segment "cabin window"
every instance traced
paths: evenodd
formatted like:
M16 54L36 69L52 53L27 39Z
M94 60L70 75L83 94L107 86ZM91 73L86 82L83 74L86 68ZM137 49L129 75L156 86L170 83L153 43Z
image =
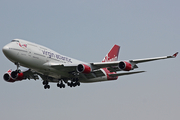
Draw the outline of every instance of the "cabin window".
M17 40L13 40L10 42L20 42Z

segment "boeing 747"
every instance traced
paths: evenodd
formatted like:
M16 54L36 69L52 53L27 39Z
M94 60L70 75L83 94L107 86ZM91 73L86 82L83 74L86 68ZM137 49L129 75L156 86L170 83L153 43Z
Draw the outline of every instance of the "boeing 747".
M57 83L57 87L61 88L65 88L65 83L68 86L73 87L80 86L80 83L90 83L95 82L106 81L117 80L119 76L135 74L144 72L146 71L131 71L139 67L136 64L152 61L171 58L175 58L177 56L178 52L171 56L166 56L150 58L141 59L137 59L125 61L118 61L118 57L120 46L114 45L112 48L102 61L103 62L92 62L88 63L77 60L60 54L46 47L27 41L20 39L14 39L8 44L4 46L2 50L5 56L18 67L16 70L9 70L5 73L3 77L5 81L10 82L14 82L29 79L39 79L39 75L43 81L44 89L49 89L50 87L49 83L52 82ZM21 66L28 68L28 69L23 71L18 68Z

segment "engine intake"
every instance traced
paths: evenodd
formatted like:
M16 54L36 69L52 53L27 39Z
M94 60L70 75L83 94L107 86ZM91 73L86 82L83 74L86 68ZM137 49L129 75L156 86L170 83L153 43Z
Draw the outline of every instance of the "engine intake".
M118 66L119 66L120 69L125 71L129 71L132 70L132 66L129 62L123 61L121 61Z
M4 80L8 82L11 80L11 76L7 73L5 73L3 77Z
M11 72L11 75L12 79L17 80L21 80L25 77L24 76L22 72L20 73L16 72L18 71L15 71Z
M76 72L82 73L86 73L87 74L91 72L91 67L90 67L87 65L83 64L79 64L76 69L78 71Z
M9 70L3 75L3 79L7 82L14 82L16 81L12 79L11 74L12 70L11 69Z

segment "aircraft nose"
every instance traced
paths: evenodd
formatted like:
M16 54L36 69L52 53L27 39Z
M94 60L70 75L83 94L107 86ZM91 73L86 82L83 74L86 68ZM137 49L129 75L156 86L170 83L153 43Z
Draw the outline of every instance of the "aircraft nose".
M10 48L6 45L7 46L4 46L2 50L5 55L8 53L9 49Z

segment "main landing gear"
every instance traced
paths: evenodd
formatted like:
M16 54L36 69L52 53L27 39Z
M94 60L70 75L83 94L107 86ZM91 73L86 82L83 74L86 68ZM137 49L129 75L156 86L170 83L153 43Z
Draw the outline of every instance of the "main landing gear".
M66 82L67 86L73 87L80 86L80 83L78 78L73 78L70 82L66 81L68 82L65 81L64 83L62 79L57 83L57 87L61 88L65 88L65 84ZM45 80L41 83L44 85L44 89L50 89L50 86L48 81L46 80Z
M61 80L58 84L57 82L57 87L61 88L65 88L65 83L64 85L63 80Z
M80 86L80 83L78 78L74 78L70 81L72 82L66 82L67 84L67 86L73 87ZM61 88L65 88L65 83L64 85L63 80L59 80L61 81L58 83L57 82L57 87Z
M50 84L49 86L48 81L43 81L44 89L50 89Z
M80 83L78 78L74 78L70 81L72 82L67 82L67 85L71 87L81 86L80 85Z

